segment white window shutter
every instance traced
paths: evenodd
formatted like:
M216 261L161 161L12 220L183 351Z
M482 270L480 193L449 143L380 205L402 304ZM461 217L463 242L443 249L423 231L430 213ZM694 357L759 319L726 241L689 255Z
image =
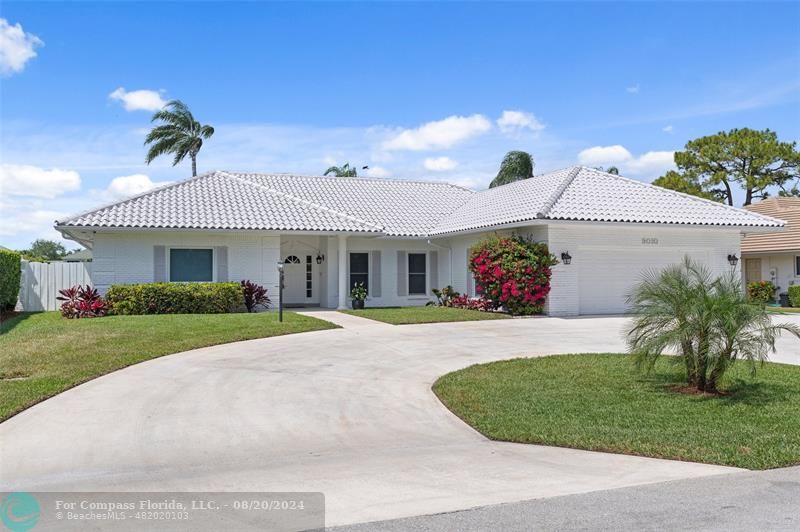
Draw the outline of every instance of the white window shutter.
M371 297L381 297L382 280L381 279L381 250L374 250L372 253L372 262L371 267L372 269L370 277L372 286L371 287Z
M153 275L153 281L158 283L167 281L166 262L166 246L154 246L153 251L154 268Z
M220 246L214 248L216 259L217 270L216 275L216 282L228 282L228 250L227 246Z
M438 251L430 251L428 255L429 255L429 277L430 281L429 285L431 289L439 288L438 271Z
M408 270L407 253L404 251L397 251L397 296L408 296L408 279L407 268Z

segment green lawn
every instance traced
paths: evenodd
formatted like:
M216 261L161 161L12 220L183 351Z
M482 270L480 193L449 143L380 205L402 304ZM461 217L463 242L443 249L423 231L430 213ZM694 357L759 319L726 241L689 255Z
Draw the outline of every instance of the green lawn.
M800 307L773 307L767 306L766 309L771 312L778 313L800 313Z
M653 374L643 376L635 371L628 356L612 355L564 355L527 359L518 359L474 366L441 377L432 389L449 409L487 437L498 440L541 444L760 469L800 464L800 367L781 364L765 364L753 378L744 364L737 364L726 377L725 386L730 395L721 397L690 395L673 392L671 387L682 382L680 370L669 361L662 358Z
M418 306L416 307L394 307L368 308L361 310L346 310L340 311L348 314L396 325L448 322L506 319L510 317L506 314L435 306Z
M21 314L5 321L0 326L0 422L32 405L78 384L127 366L164 355L216 344L301 332L334 328L332 323L289 312L284 312L284 323L279 323L277 313L198 315L115 316L92 319L66 320L56 312Z

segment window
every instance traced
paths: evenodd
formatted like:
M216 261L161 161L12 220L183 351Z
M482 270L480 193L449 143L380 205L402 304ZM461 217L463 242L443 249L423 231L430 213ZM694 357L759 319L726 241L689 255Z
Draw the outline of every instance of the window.
M173 248L169 250L169 280L172 282L213 282L213 249L195 249Z
M795 275L796 277L800 277L800 256L796 256L795 259Z
M369 262L369 253L350 253L350 289L352 290L356 283L363 283L365 287L369 290L369 272L368 268Z
M301 263L300 259L297 256L291 255L287 257L286 258L284 262L286 264L299 264Z
M312 257L308 254L306 257L306 298L312 298L312 285L313 281L312 280L313 276L312 267Z
M426 286L426 253L408 253L408 291L409 295L424 295L427 293Z

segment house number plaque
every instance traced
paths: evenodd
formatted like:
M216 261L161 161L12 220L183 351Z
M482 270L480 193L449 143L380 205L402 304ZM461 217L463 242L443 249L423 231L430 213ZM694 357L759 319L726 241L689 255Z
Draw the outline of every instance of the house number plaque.
M660 243L659 242L658 238L646 238L646 237L641 239L641 243L644 245L657 245Z

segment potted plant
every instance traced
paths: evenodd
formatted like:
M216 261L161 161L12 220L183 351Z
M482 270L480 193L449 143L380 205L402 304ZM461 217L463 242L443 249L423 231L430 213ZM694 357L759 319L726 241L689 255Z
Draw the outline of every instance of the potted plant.
M352 307L354 309L364 309L364 302L367 295L367 290L365 284L362 282L356 282L351 291Z

